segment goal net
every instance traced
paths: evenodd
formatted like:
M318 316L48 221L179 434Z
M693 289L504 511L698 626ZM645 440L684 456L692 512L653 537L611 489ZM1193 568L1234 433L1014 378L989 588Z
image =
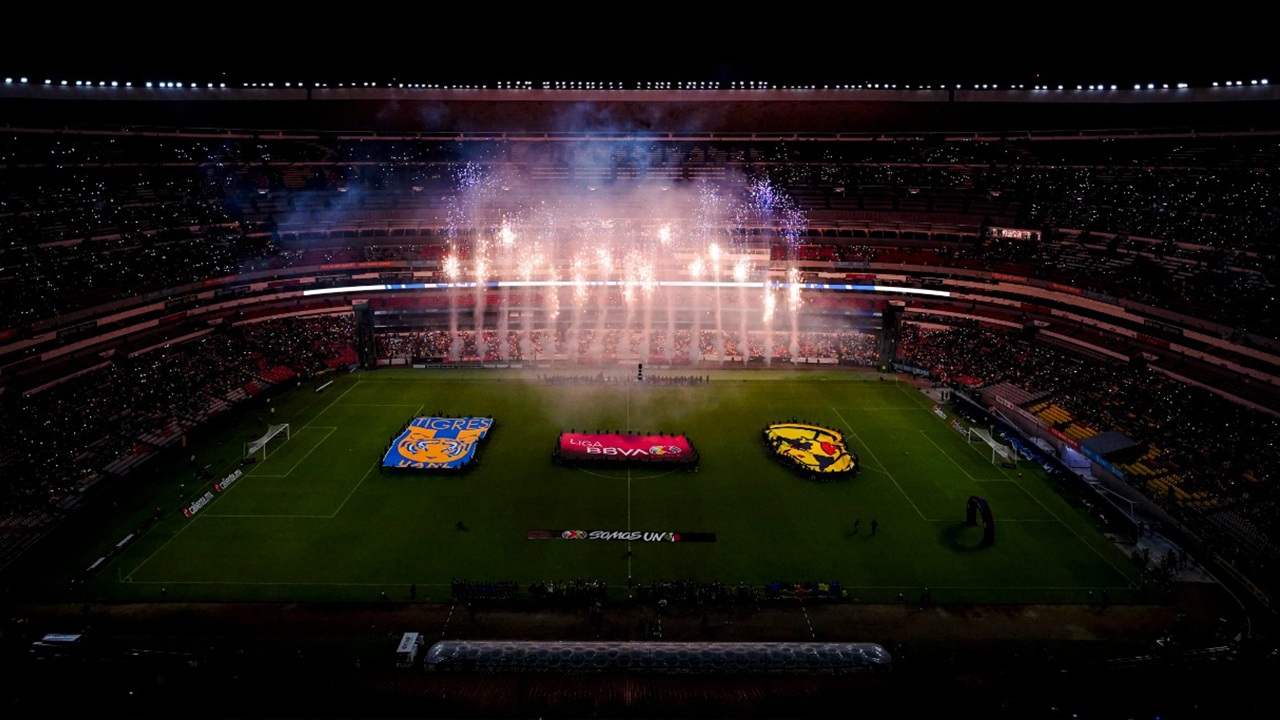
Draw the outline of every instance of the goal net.
M271 452L275 450L278 445L288 440L291 436L289 423L270 426L264 435L250 442L245 443L244 458L254 458L260 460L265 460Z
M981 443L991 447L991 460L993 464L999 463L1007 466L1016 466L1016 453L1012 446L1003 443L992 436L990 432L973 426L969 433L969 440L971 444Z

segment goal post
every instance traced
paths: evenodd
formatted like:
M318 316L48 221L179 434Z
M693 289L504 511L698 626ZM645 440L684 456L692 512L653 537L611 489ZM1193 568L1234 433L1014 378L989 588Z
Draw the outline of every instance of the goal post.
M969 433L969 444L983 443L991 448L991 463L1007 464L1016 467L1017 455L1012 446L1003 443L991 435L989 431L976 427L971 427Z
M287 423L270 426L264 435L254 440L244 444L244 459L255 458L265 460L277 444L271 441L279 439L281 443L291 438L291 426Z

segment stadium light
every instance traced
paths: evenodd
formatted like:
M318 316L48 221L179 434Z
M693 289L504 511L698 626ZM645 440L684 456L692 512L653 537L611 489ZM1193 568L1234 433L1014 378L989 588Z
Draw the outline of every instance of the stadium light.
M53 82L49 79L46 79L44 82L45 85L49 85Z
M147 82L147 87L151 87L151 82L149 79ZM75 83L78 85L81 83Z
M118 82L116 81L111 81L111 87L118 87Z
M20 82L25 84L26 83L28 82L28 78L24 77L20 77Z
M12 83L12 78L10 77L6 77L5 79L5 83Z
M1262 85L1266 85L1268 84L1268 80L1264 78L1260 80L1260 84Z

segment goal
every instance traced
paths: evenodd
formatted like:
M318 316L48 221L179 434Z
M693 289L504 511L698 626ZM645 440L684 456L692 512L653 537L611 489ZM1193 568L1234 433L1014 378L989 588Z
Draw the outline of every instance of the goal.
M290 424L271 425L264 435L250 442L244 443L244 459L250 459L265 460L277 447L291 437Z
M991 463L998 464L1008 467L1016 467L1017 454L1015 450L992 436L989 431L971 426L969 434L969 444L984 443L991 448Z

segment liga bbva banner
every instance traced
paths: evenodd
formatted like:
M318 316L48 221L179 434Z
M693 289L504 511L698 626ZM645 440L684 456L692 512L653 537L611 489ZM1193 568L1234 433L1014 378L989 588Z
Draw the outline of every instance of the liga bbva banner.
M385 456L382 464L387 467L425 469L456 469L470 462L474 456L479 441L485 437L493 422L491 418L479 417L451 418L424 417L413 420L403 433L395 440Z
M688 441L684 436L563 433L559 438L558 451L562 457L572 460L626 460L691 462L694 454Z
M715 533L697 532L652 531L552 530L529 530L527 538L531 540L595 540L649 542L715 542L716 538Z

